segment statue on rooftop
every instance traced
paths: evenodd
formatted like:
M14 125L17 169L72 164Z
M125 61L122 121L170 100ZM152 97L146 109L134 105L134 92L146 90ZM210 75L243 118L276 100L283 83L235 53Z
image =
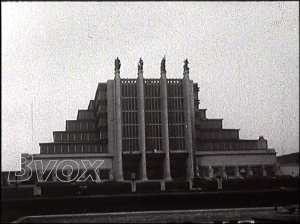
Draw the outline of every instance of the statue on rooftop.
M138 65L138 71L142 71L143 69L143 60L140 58Z
M115 59L115 71L119 71L121 66L121 63L118 57Z
M165 65L166 60L165 56L164 56L161 62L161 72L164 73L166 72Z
M185 59L184 62L184 67L183 65L184 71L189 71L188 64L189 64L188 59Z

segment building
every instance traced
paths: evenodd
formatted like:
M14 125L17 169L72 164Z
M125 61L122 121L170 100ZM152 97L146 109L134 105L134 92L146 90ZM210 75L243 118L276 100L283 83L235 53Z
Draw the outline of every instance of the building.
M98 85L94 99L90 101L87 109L78 111L77 120L66 120L66 131L53 131L54 142L46 143L40 143L40 154L22 154L22 168L26 170L25 177L32 181L40 180L55 181L69 181L90 176L99 182L107 180L144 182L159 180L163 186L166 181L179 180L190 180L195 177L213 177L217 170L221 169L224 176L253 175L274 175L276 171L276 154L274 149L269 149L266 141L262 136L254 140L239 139L239 129L226 129L222 127L222 119L211 119L206 117L206 109L199 109L198 84L190 80L188 61L184 60L183 79L173 79L167 78L164 58L161 63L161 78L145 79L143 75L143 60L139 60L137 79L120 78L120 63L118 57L115 61L115 70L114 79ZM99 160L103 161L99 167L92 166ZM82 160L89 160L88 169Z
M20 175L21 177L21 172L19 171L1 171L1 186L7 186L11 183L9 182L17 182L20 180L18 179L22 180L17 176Z
M285 155L277 156L277 161L280 165L281 174L284 175L288 175L296 177L299 177L299 152L296 153L286 154Z

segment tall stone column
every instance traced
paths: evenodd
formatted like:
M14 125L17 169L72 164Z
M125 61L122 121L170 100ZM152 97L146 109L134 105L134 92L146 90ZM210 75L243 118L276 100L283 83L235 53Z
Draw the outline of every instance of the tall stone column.
M116 139L115 144L115 160L114 165L115 163L116 179L118 181L123 181L123 177L122 156L122 117L121 96L121 85L120 72L119 67L116 66L115 69L115 108L114 106L115 112L115 119L116 117L115 124L115 130L116 136L115 134Z
M253 174L252 168L249 164L247 167L247 174L248 176L252 176Z
M225 166L222 166L222 177L226 179L227 179L227 175L226 171Z
M57 173L56 169L53 169L52 174L51 172L52 177L52 181L55 182L57 182ZM79 175L78 176L79 178Z
M37 174L38 178L37 177L38 182L43 182L44 181L43 178L43 172L41 170L37 170Z
M29 174L29 170L25 170L25 178L26 180L30 178ZM32 173L31 175L33 175Z
M168 108L167 87L167 82L165 66L165 58L163 58L161 68L160 88L161 98L161 111L162 131L162 148L164 153L165 151L164 165L163 163L164 173L164 179L166 180L170 180L172 179L171 175L170 166L170 161L169 140L168 119Z
M240 176L239 169L237 165L234 167L234 175L236 176Z
M213 173L214 171L212 167L210 165L208 168L208 176L209 178L213 178Z
M113 180L113 172L110 168L109 173L109 180Z
M79 177L81 177L80 180L83 181L86 179L86 174L83 172L86 172L82 169L80 169L79 173Z
M74 170L68 169L67 170L67 181L70 182L71 180L71 176L72 172L70 172Z
M263 176L267 176L266 170L265 169L265 165L261 165L262 174Z
M139 149L140 153L141 151L140 170L140 176L141 180L147 180L146 161L146 149L145 128L145 114L144 89L144 85L143 72L142 67L139 67L138 71L137 88L137 93L138 119L138 133L139 141L138 139Z
M95 175L95 181L96 181L96 183L98 183L101 182L100 169L98 169L96 170L97 175ZM97 176L97 175L99 175Z
M273 168L275 175L277 175L281 176L282 174L281 168L280 167L280 163L276 162L273 164Z
M187 166L187 178L190 179L194 177L193 160L193 149L192 130L192 126L191 103L193 103L193 94L192 96L193 91L190 79L189 78L189 71L187 59L185 61L183 76L183 89L184 103L185 131L185 149L186 149L188 153Z

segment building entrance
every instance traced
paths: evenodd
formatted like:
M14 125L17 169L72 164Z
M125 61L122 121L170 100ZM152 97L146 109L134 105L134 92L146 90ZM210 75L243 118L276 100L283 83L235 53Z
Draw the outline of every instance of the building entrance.
M173 180L176 179L186 179L187 177L187 153L173 153L175 154L170 154L170 166L171 176Z
M146 162L148 180L161 179L163 179L163 158L160 156L159 155L157 156L152 155L149 159L149 156L147 157Z
M139 155L124 155L123 158L123 176L124 180L139 180L140 178L140 157L137 156Z

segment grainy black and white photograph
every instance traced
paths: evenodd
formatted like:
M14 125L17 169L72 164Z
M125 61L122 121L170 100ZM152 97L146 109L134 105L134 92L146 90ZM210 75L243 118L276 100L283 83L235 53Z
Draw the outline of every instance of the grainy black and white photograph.
M299 223L299 1L258 1L234 2L202 1L158 2L154 1L78 2L28 2L6 1L1 3L1 193L1 223L243 223Z

